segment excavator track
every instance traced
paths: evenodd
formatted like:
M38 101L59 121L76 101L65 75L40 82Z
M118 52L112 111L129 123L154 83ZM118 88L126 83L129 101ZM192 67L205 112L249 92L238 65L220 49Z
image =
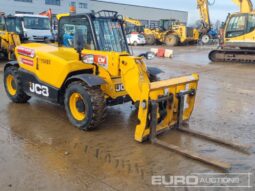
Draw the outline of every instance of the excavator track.
M214 50L209 53L209 59L213 62L233 62L250 63L255 63L255 50L241 49L221 49L217 50Z

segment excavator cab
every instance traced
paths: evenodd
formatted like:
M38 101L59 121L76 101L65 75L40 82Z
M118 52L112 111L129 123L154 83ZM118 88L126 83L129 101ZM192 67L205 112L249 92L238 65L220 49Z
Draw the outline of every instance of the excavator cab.
M255 13L237 13L239 14L234 14L230 16L229 16L225 29L225 44L226 46L235 47L253 47L255 46L255 42L251 41L247 42L243 40L248 39L254 39L255 29Z
M160 22L160 28L164 31L168 30L172 28L173 24L175 24L176 20L172 19L168 20L170 19L166 20L168 19L161 19Z

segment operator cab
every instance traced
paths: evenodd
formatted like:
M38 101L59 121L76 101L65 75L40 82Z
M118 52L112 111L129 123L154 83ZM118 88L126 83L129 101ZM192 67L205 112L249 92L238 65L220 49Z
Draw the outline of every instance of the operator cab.
M124 52L129 53L129 48L125 36L123 28L123 19L116 12L112 11L99 11L101 12L86 14L77 14L68 16L64 16L60 18L59 23L58 44L61 46L75 48L75 39L79 38L82 43L83 49L104 51L111 52L109 51L118 52Z
M225 28L225 32L226 44L229 45L230 41L233 39L238 38L239 41L241 41L245 39L245 35L247 35L247 38L249 38L248 35L250 35L252 40L255 30L255 14L241 13L237 13L239 14L234 14L230 16L229 17ZM239 43L237 42L230 42L233 43L231 44L239 47L243 45ZM254 46L253 42L250 46Z
M23 41L25 40L24 33L21 23L20 18L14 17L16 16L10 16L12 15L5 16L5 14L0 14L0 30L10 32L12 32L19 35L22 42Z

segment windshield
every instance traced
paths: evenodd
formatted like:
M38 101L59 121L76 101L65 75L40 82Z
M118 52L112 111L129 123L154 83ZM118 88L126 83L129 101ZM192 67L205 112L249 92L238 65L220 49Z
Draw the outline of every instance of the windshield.
M129 52L125 37L123 31L121 27L121 24L117 21L113 21L110 19L104 19L98 18L93 21L94 23L96 35L97 40L99 45L99 49L105 51L124 52Z
M50 30L50 22L48 18L32 17L24 17L24 27L28 29L44 30Z
M7 31L12 32L19 34L23 34L22 26L21 23L21 19L16 17L7 17L6 19L6 23Z
M240 15L236 16L233 16L230 20L228 24L226 33L226 37L229 38L240 36L244 34L245 33L246 21L246 15Z

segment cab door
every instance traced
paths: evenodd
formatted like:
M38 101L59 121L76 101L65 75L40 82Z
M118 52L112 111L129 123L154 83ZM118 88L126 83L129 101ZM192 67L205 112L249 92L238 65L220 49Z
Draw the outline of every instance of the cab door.
M226 26L225 35L225 40L224 38L225 45L235 47L240 47L244 46L245 35L247 30L247 22L248 14L235 14L237 15L230 16Z
M244 39L245 47L251 47L251 48L255 47L255 14L249 14L247 19L247 25L245 33L243 37Z

